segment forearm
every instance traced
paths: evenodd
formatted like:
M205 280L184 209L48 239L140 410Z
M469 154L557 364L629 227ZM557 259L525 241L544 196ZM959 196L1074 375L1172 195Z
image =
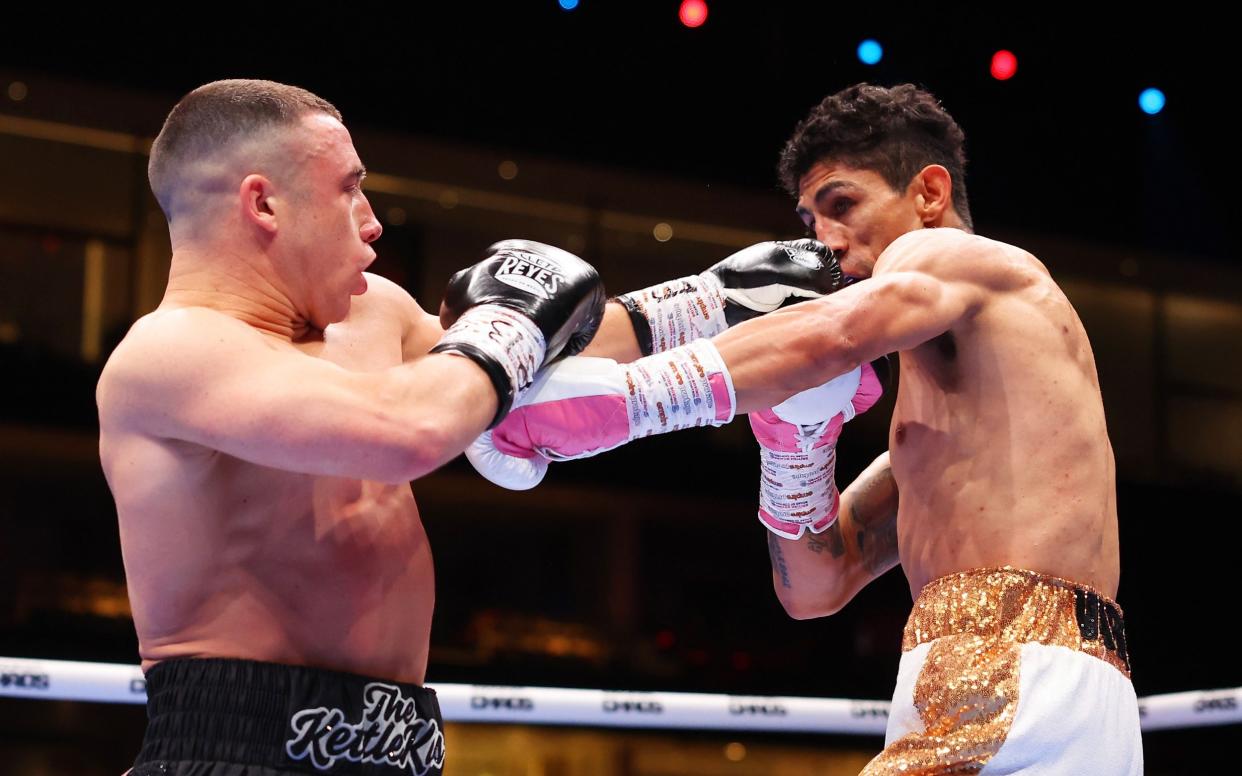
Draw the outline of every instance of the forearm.
M773 586L778 598L789 615L796 619L806 619L830 615L839 610L849 599L840 593L849 567L839 521L821 534L806 533L797 540L789 540L768 531L767 536L769 556L772 566Z
M432 472L463 452L486 428L496 412L497 394L489 377L474 361L450 355L433 354L416 361L379 372L347 373L331 384L323 383L313 392L314 400L302 402L295 413L270 413L271 421L257 426L251 434L233 433L209 446L257 463L303 473L393 483L409 482Z
M873 358L888 352L878 347L866 347L853 333L858 328L849 299L836 300L854 289L847 289L832 296L784 308L757 319L740 324L712 339L731 374L740 414L775 406L796 393L814 387L851 370L868 360L864 351L879 350Z
M713 339L731 376L738 403L737 412L744 413L773 406L786 398L889 353L909 350L945 332L979 308L977 288L966 284L947 284L920 272L890 272L857 283L829 296L778 310L762 318L737 325Z
M430 354L421 359L391 370L381 386L376 410L388 421L401 424L410 449L406 461L408 470L397 477L401 480L411 480L431 472L458 455L485 430L495 415L498 404L496 389L486 372L471 359L445 354Z
M826 616L839 611L869 582L898 564L896 525L898 496L886 453L877 459L841 494L840 515L833 525L820 534L808 532L795 541L768 533L768 542L773 571L773 584L778 597L789 614L798 619Z

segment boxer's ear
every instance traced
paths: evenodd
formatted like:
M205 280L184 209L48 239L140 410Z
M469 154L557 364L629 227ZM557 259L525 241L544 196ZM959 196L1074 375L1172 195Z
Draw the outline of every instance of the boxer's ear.
M277 210L277 198L274 185L264 175L252 174L245 177L239 187L238 202L243 222L252 224L266 232L275 233L278 227Z
M907 193L912 199L918 216L925 227L940 226L945 212L951 206L952 184L951 175L944 166L933 164L925 167L916 175L907 188Z

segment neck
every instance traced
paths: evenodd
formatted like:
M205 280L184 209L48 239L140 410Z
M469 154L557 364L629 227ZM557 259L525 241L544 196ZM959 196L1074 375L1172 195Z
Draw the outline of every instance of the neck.
M264 257L249 257L224 249L205 249L195 246L178 246L172 257L168 284L161 306L185 306L206 307L233 317L265 333L291 341L304 339L317 333L303 312L299 311L289 294L275 279L276 275Z
M941 215L938 223L929 224L929 226L951 228L956 228L973 234L973 230L964 223L954 208L948 207Z

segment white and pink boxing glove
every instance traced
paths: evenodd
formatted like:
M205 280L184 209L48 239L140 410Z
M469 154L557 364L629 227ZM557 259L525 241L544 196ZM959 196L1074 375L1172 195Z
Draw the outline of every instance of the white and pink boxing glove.
M501 423L478 438L466 451L467 458L483 477L507 489L525 490L541 482L550 461L590 457L640 437L703 425L720 426L733 420L735 403L732 381L713 342L701 339L624 365L607 358L570 357L543 369Z
M750 423L760 447L761 467L758 518L769 530L786 539L797 540L808 528L814 533L824 532L838 518L839 494L835 480L836 445L844 423L873 406L883 394L882 383L871 364L863 365L822 385L797 394L773 408L749 414Z

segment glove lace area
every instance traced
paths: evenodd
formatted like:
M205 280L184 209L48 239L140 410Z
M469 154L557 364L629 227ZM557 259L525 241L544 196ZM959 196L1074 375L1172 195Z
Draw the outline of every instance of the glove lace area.
M838 496L835 481L835 445L827 444L815 448L825 430L832 421L829 419L815 424L798 426L798 452L782 452L760 447L761 468L759 504L762 511L779 521L808 526L815 534L824 531L836 520Z

